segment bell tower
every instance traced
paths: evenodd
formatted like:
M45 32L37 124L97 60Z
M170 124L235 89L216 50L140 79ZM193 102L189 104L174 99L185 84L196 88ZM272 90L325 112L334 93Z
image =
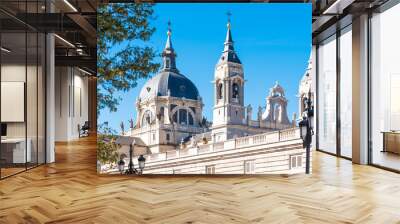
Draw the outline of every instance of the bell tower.
M242 125L246 123L244 101L244 74L242 64L234 49L234 46L231 32L230 13L228 12L227 34L224 44L224 49L215 68L215 74L213 83L214 85L214 97L213 120L213 128L218 128L231 125Z

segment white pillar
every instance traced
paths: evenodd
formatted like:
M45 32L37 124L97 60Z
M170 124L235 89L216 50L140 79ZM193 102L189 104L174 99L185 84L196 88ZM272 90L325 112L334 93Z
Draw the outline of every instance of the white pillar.
M353 97L352 102L352 162L360 164L367 164L368 160L368 15L365 14L353 19L352 28L352 93Z
M51 163L55 161L55 147L54 143L55 125L55 47L54 34L47 34L46 39L46 61L47 65L46 70L46 88L47 86L46 93L46 163Z

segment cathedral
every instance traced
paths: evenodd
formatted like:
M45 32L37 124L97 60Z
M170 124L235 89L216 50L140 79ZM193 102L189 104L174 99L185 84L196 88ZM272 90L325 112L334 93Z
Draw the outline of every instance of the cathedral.
M181 148L196 141L210 142L220 142L235 138L290 128L296 126L295 117L290 121L287 115L287 105L288 101L285 96L285 91L277 82L270 90L265 102L266 106L257 108L256 120L253 120L253 109L251 105L246 106L244 101L245 87L245 79L243 66L234 48L234 43L231 32L231 25L228 20L227 27L227 32L222 53L216 65L213 84L214 94L214 101L212 122L208 122L203 116L203 101L195 84L183 74L179 70L176 63L177 55L172 44L172 32L170 27L168 28L167 39L162 55L162 67L158 74L148 81L142 88L136 102L137 118L135 124L131 120L130 130L122 134L136 138L136 146L143 148L137 153L144 154L160 153Z

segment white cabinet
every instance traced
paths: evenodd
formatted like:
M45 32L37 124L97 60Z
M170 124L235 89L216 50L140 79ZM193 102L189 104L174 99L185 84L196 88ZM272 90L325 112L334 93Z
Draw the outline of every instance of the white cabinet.
M13 158L12 162L15 163L20 163L31 162L31 156L32 158L31 149L32 143L31 139L27 138L27 143L26 152L25 149L25 145L26 143L24 138L9 138L11 139L7 139L1 140L1 144L6 144L9 146L7 147L12 147L12 158Z

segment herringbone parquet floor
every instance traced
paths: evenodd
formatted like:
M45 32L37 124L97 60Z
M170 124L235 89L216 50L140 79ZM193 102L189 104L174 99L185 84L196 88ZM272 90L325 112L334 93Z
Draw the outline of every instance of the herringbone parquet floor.
M94 138L87 138L80 141L57 145L57 163L40 167L7 179L0 181L0 223L165 223L171 224L188 223L359 223L371 223L375 224L400 223L400 175L367 166L353 165L348 161L320 153L314 153L314 174L310 176L299 175L287 177L279 176L249 176L203 177L199 176L183 177L162 176L146 177L100 176L96 175L96 154Z

